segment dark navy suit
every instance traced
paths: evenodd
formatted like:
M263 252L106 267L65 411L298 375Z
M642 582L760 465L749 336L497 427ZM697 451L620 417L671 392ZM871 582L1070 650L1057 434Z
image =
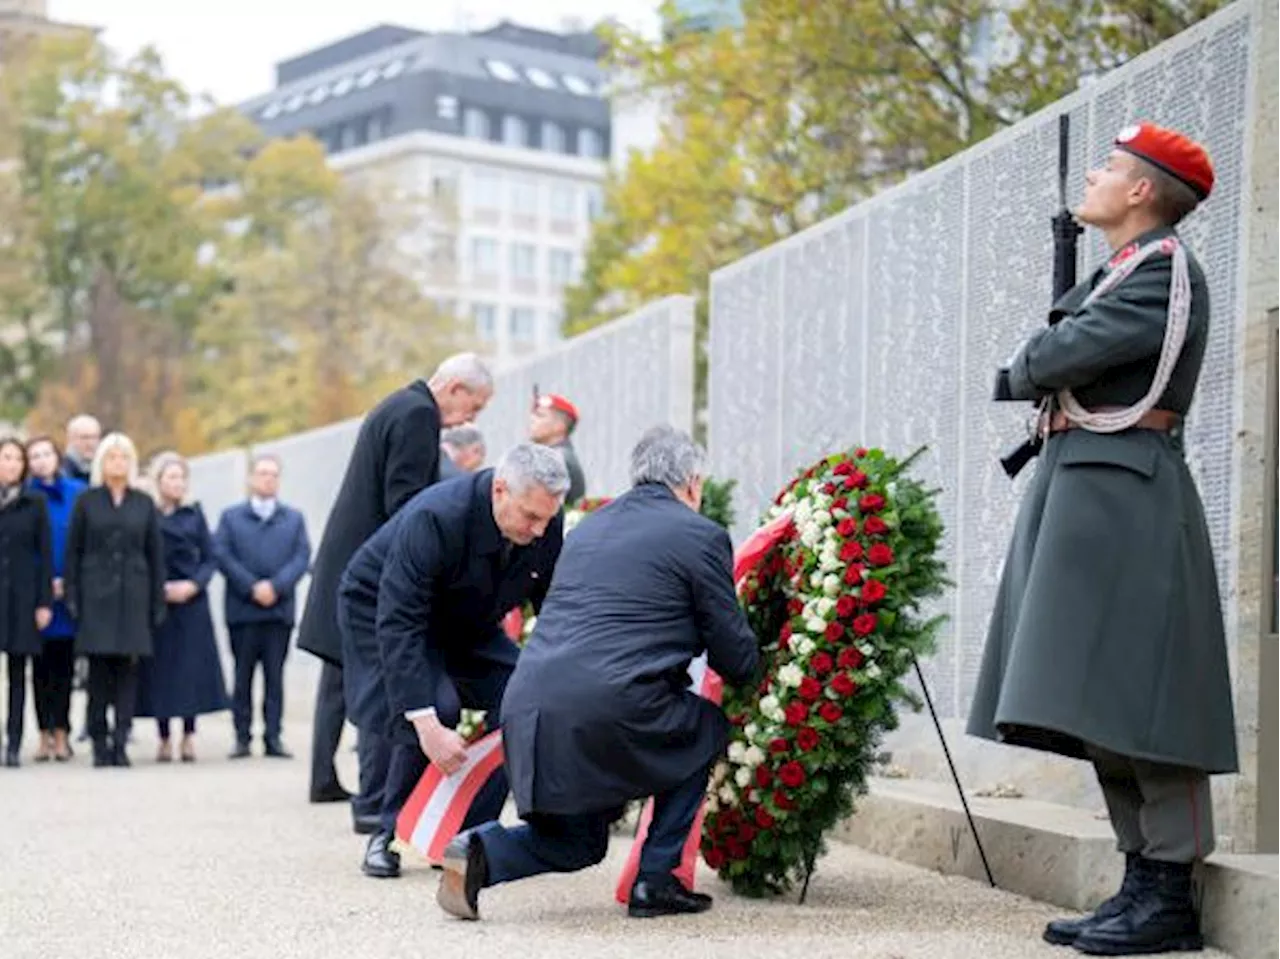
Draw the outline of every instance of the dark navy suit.
M500 620L511 609L529 599L538 610L548 588L562 544L563 515L557 515L539 540L521 548L504 539L492 515L492 469L431 487L417 494L393 519L359 549L345 571L339 591L339 621L344 633L343 657L358 727L387 728L392 745L383 792L382 827L391 832L400 809L427 766L412 725L403 717L407 711L434 706L443 725L456 727L462 708L487 710L496 725L502 696L520 650L501 631ZM498 816L507 791L506 775L499 773L477 799L470 820L484 821Z

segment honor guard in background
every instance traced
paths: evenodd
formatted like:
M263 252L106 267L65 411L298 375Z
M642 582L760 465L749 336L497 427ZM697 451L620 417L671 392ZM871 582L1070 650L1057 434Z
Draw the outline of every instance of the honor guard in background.
M1121 131L1103 167L1090 171L1076 219L1103 232L1114 255L1054 305L1051 324L1028 339L1002 374L1012 398L1041 401L1039 467L1023 498L997 596L968 731L975 736L1092 761L1127 868L1121 889L1087 918L1049 923L1044 938L1091 955L1127 955L1203 948L1192 892L1192 866L1215 848L1209 776L1238 770L1224 625L1212 551L1200 498L1184 458L1184 418L1192 402L1208 339L1210 310L1206 278L1174 227L1211 193L1215 174L1205 150L1181 134L1146 123Z
M557 449L563 455L570 479L569 491L565 501L568 506L575 504L586 495L585 475L570 438L579 421L579 414L575 405L562 395L554 394L542 394L535 402L530 418L529 437L534 442Z

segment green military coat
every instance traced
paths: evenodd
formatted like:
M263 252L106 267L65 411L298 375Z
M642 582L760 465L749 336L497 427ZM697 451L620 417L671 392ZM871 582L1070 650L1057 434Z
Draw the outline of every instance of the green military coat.
M1165 433L1136 428L1110 435L1075 429L1050 435L1021 505L1002 574L968 725L970 735L1085 758L1085 743L1125 755L1222 774L1238 768L1231 689L1220 599L1203 506L1184 459L1181 430ZM1068 387L1084 407L1131 406L1150 390L1167 322L1172 259L1161 252L1142 262L1126 280L1085 307L1084 300L1101 279L1134 250L1126 248L1054 305L1062 320L1032 336L1009 366L1009 383L1014 399L1033 400ZM1207 342L1209 319L1208 289L1200 266L1189 256L1192 299L1184 348L1157 408L1185 413L1192 402ZM1174 233L1166 228L1137 238L1133 249Z

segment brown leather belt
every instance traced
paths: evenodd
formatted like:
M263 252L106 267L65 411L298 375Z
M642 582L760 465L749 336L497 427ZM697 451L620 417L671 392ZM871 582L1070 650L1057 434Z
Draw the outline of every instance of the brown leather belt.
M1182 422L1182 415L1172 411L1157 409L1153 409L1144 414L1131 428L1145 429L1163 432L1169 432L1179 427ZM1062 410L1056 410L1050 419L1049 432L1054 433L1079 428L1079 424L1072 422ZM1117 408L1103 407L1094 411L1098 412L1107 412Z

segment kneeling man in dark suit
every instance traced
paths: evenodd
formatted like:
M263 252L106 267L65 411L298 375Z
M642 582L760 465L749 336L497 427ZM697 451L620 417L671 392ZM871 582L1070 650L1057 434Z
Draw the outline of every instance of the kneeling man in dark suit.
M689 663L706 650L710 667L732 685L752 681L759 662L757 641L738 603L732 576L732 548L726 530L699 514L704 456L688 435L666 426L647 431L631 454L632 490L583 520L566 543L539 619L508 685L502 706L505 760L522 825L507 829L494 820L462 833L447 848L438 901L449 914L476 920L479 889L547 872L573 872L600 862L606 855L610 827L629 801L654 796L656 806L628 907L631 916L644 917L703 911L711 906L711 897L688 891L673 875L704 794L710 769L726 747L729 724L720 708L689 689Z
M399 857L391 848L397 816L431 761L448 775L460 768L466 756L463 739L455 732L462 708L487 710L489 722L498 723L502 696L520 651L500 629L501 618L528 599L539 610L560 552L563 526L562 505L570 480L558 452L530 443L511 448L496 468L424 489L358 550L342 576L337 615L344 640L344 661L358 666L361 675L352 678L354 717L360 729L389 728L393 745L385 783L370 784L384 795L379 830L369 841L361 869L372 878L392 878L400 875ZM467 825L499 816L508 790L504 773L495 774L474 802Z

